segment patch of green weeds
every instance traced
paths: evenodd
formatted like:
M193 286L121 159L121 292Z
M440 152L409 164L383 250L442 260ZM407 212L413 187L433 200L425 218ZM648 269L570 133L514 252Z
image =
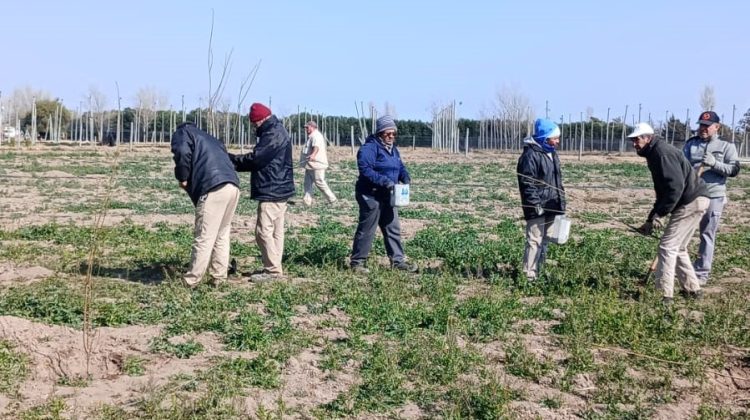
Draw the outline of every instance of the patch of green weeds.
M504 347L505 355L505 370L509 373L516 376L526 378L537 382L543 377L547 375L554 367L553 363L545 359L541 360L536 356L528 351L520 340L516 339L507 346Z
M144 365L145 361L142 357L131 355L125 358L123 362L122 369L123 373L129 376L141 376L145 373L145 369Z
M170 342L169 337L161 336L152 339L150 346L152 352L169 354L181 359L189 358L203 351L205 346L191 338L183 342L176 343Z
M446 401L446 406L442 411L442 416L447 419L494 419L507 418L511 412L508 406L509 402L518 399L518 393L500 384L495 379L488 379L476 384L457 384L448 391Z
M29 371L28 364L28 357L22 353L18 352L10 342L0 339L0 393L5 394L12 394L16 391L17 387L27 376Z
M381 342L374 343L364 358L360 370L363 382L349 391L339 395L334 401L324 405L322 409L329 415L345 416L361 412L379 412L386 411L403 404L408 400L409 394L405 387L406 377L398 365L398 358L394 352Z
M58 378L55 385L61 386L74 387L79 388L86 387L90 383L90 379L82 376L69 376L65 375Z
M18 414L18 418L21 420L56 420L63 419L63 412L67 407L64 400L60 397L55 397L42 404L33 407Z

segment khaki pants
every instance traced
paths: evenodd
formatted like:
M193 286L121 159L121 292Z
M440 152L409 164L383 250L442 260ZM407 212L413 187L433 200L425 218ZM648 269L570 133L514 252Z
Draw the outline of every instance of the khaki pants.
M674 281L676 276L683 290L690 292L699 290L700 286L687 250L688 245L699 223L709 204L709 199L705 197L699 197L693 201L677 209L673 212L660 240L658 260L656 271L657 288L662 289L664 297L672 298L674 293Z
M191 285L199 283L208 267L210 276L216 281L226 280L230 251L230 232L232 219L237 206L240 193L239 188L233 184L227 183L201 197L195 208L195 216L194 237L190 267L184 277L185 282Z
M315 170L309 169L305 170L303 202L308 206L312 204L313 186L316 186L326 198L330 204L338 200L325 181L325 169L319 169Z
M281 261L284 247L284 228L285 214L287 207L286 201L281 202L259 202L257 210L256 231L256 242L261 252L262 261L265 271L272 274L283 274Z
M549 236L551 235L555 214L550 214L527 220L526 233L526 244L523 262L523 271L527 278L532 280L537 278L543 266L549 241Z

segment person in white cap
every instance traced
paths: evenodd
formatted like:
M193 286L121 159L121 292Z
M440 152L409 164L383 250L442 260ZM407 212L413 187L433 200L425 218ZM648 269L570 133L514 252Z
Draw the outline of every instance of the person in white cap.
M719 115L712 111L706 111L700 114L699 122L698 135L687 140L683 149L684 154L693 167L701 173L701 177L706 184L710 201L709 207L700 222L700 243L697 257L693 264L697 276L702 286L707 283L712 267L716 236L723 210L727 202L726 185L728 177L735 177L740 173L740 166L735 145L718 137L721 127Z
M653 179L656 198L654 205L645 222L638 230L645 235L651 235L655 229L663 226L662 219L671 216L660 239L656 272L657 287L663 291L663 304L668 307L673 303L674 281L676 274L685 296L698 299L703 295L687 250L689 242L709 204L705 185L680 150L655 137L653 128L648 123L639 123L628 136L632 141L637 154L646 158L648 167Z
M312 205L314 191L313 187L316 186L326 198L329 204L335 203L337 198L328 185L325 179L325 172L328 167L326 140L322 133L318 129L316 121L310 121L305 124L305 128L308 138L304 148L302 160L300 164L305 170L303 203L308 206Z

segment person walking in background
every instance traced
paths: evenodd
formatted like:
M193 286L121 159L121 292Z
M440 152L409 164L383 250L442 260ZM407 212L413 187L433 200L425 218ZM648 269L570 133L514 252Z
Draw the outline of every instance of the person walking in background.
M526 243L523 260L523 272L528 280L536 280L540 275L545 258L555 216L559 214L564 214L566 206L560 161L556 149L559 145L561 133L559 127L553 122L547 119L537 119L534 124L534 133L532 137L525 140L524 149L518 160L516 169L524 217L526 221Z
M701 219L699 228L701 239L696 260L693 265L698 281L702 286L707 284L712 266L716 236L723 210L727 202L726 186L727 178L737 176L741 170L735 145L719 138L719 132L721 128L719 116L714 111L706 111L701 114L699 121L698 135L687 140L683 148L683 152L693 168L701 173L701 177L705 183L710 201L707 210Z
M410 176L401 159L400 153L396 145L397 127L392 117L385 115L377 119L375 134L370 135L358 151L357 160L359 175L355 187L355 197L359 207L358 223L354 237L350 266L353 271L360 273L368 273L366 262L371 249L377 227L379 226L383 236L386 252L391 264L390 268L410 272L417 272L419 267L406 261L401 237L400 224L397 208L391 205L391 194L396 183L410 184Z
M664 225L663 218L671 215L659 242L656 272L657 287L663 291L663 304L670 307L673 301L674 278L677 277L686 296L700 299L702 292L687 250L691 238L709 204L708 194L704 184L681 151L662 140L655 137L653 128L648 123L639 123L628 136L631 140L638 155L646 158L654 185L656 200L645 222L637 231L647 236Z
M250 109L249 118L256 130L257 142L253 151L243 155L228 154L231 161L238 172L250 171L251 199L258 201L255 237L261 253L263 269L251 275L251 281L258 282L273 280L283 276L282 259L284 244L284 225L288 199L295 194L293 175L292 146L288 132L280 121L272 114L270 109L259 103L253 103Z
M230 250L230 232L232 219L239 199L239 180L222 142L190 123L183 123L177 127L171 141L171 149L175 165L174 173L180 187L187 191L195 207L194 236L190 266L182 278L185 285L191 288L198 286L208 268L211 280L215 285L227 279Z
M327 142L324 136L319 130L315 121L310 121L305 124L305 128L308 138L304 147L301 165L305 170L303 203L308 206L312 205L314 191L313 186L316 186L326 198L329 204L333 204L338 200L329 187L325 179L325 172L328 166L327 149Z

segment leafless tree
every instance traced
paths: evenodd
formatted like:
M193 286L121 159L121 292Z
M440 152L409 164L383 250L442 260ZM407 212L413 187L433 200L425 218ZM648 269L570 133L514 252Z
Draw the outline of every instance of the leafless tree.
M91 104L94 115L98 120L98 137L100 141L103 140L104 128L105 107L107 106L107 98L105 94L95 86L89 86L89 95L88 95L91 100Z
M141 133L144 133L144 141L148 139L149 131L149 124L153 122L155 118L157 109L163 109L168 102L166 94L152 87L145 87L139 89L136 95L136 110L138 118L136 118L137 127L135 141L137 141ZM155 130L152 134L152 141L156 139L154 137Z
M515 86L504 85L496 94L496 102L497 114L505 117L508 121L511 141L520 147L520 143L524 135L522 128L528 125L534 114L530 103L530 99Z
M710 85L705 85L702 90L700 96L699 104L702 110L711 111L715 109L716 105L716 99L714 87Z
M34 101L51 100L52 98L51 94L45 91L35 89L30 86L23 86L25 87L15 89L10 95L7 101L9 105L18 115L22 117L31 112Z
M232 48L229 53L225 55L224 61L219 73L219 79L217 84L214 88L213 81L213 75L214 57L212 41L213 41L214 23L214 11L212 8L211 23L209 38L207 63L208 69L208 119L208 132L216 136L217 132L216 122L214 118L214 111L222 98L226 87L226 82L231 72L231 65L233 50Z

